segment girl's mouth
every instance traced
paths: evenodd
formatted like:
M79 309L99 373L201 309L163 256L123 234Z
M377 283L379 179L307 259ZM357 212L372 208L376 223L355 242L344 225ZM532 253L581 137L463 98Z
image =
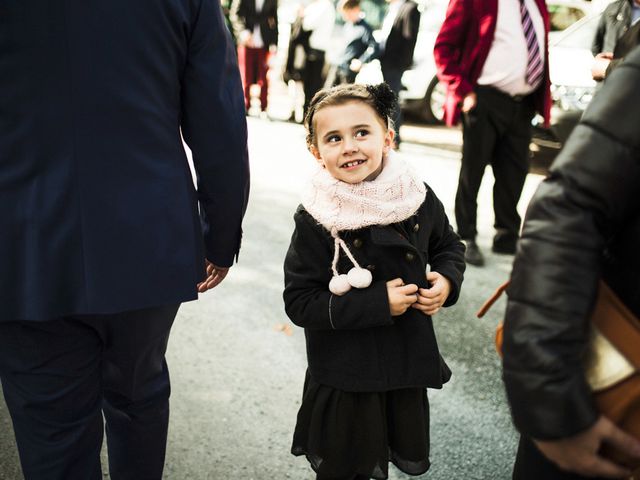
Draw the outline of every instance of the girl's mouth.
M347 170L355 168L360 165L364 164L367 161L365 160L353 160L355 161L348 162L342 165L340 168L347 169Z

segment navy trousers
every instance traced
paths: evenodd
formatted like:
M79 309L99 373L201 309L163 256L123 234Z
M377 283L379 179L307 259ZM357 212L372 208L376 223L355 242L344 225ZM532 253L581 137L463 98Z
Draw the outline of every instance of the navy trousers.
M25 480L102 480L100 457L103 435L103 413L106 427L110 475L113 480L154 480L162 478L168 425L170 384L165 355L170 329L180 305L175 305L109 315L78 316L43 322L16 321L0 323L0 378L5 399L12 419Z

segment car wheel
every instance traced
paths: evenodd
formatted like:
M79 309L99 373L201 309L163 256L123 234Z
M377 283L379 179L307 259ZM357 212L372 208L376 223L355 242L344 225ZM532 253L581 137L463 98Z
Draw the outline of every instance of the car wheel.
M424 119L428 122L434 124L442 124L444 116L444 107L446 95L446 86L444 83L440 82L436 75L434 76L427 89L425 96Z

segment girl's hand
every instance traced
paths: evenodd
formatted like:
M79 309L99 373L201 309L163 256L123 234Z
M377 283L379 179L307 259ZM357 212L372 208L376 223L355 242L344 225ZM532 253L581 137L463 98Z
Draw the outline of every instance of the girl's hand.
M414 284L405 285L402 279L397 278L386 283L391 316L397 316L403 314L412 304L416 303L418 287Z
M450 294L451 288L451 283L448 279L437 272L429 272L426 278L432 286L428 289L419 289L416 302L412 306L412 307L421 311L425 314L431 316L438 312Z

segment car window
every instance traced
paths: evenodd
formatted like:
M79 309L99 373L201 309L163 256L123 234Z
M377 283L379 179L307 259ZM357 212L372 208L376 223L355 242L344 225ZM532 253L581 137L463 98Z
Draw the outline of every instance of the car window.
M564 30L585 16L585 12L579 8L563 5L558 5L548 4L548 8L550 21L550 31L560 31Z
M597 27L600 16L599 15L595 15L584 20L569 30L557 41L555 45L566 48L583 48L590 49Z

